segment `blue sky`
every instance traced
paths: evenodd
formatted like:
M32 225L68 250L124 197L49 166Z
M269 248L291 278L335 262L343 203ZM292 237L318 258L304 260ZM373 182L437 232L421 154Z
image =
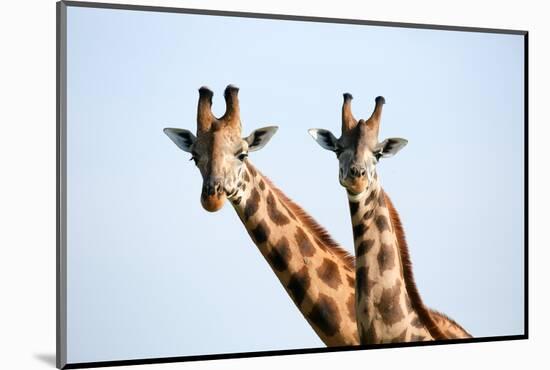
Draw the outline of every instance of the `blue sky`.
M213 113L224 113L223 88L230 83L239 85L244 136L259 127L276 124L281 128L264 150L250 154L251 161L315 218L347 249L353 251L351 229L345 192L337 182L338 166L335 156L321 149L306 132L309 127L322 127L339 134L342 92L352 92L355 116L368 118L377 95L387 98L379 138L398 136L410 141L399 154L378 164L382 184L400 212L409 243L417 284L426 304L453 317L476 337L523 333L523 111L523 36L219 17L68 7L68 361L77 362L315 347L322 346L257 250L229 204L213 215L203 210L199 201L201 177L186 153L179 150L161 131L166 126L195 129L197 89L204 84L215 90Z

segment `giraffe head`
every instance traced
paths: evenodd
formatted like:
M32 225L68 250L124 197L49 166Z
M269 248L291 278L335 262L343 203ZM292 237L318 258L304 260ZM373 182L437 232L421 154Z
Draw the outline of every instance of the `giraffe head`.
M181 150L192 154L191 158L199 169L203 179L201 195L201 204L207 211L214 212L221 209L227 197L232 197L238 190L237 186L243 172L244 163L247 159L248 153L262 148L278 129L274 126L254 130L248 137L242 138L238 93L239 89L229 84L225 90L226 112L222 117L216 118L211 111L213 92L206 87L200 87L199 94L196 136L188 130L175 128L165 128L164 132Z
M391 157L407 144L407 140L400 138L389 138L379 142L378 138L382 109L386 99L380 96L376 98L375 108L370 118L366 120L361 119L357 121L354 117L351 110L351 102L353 98L351 94L345 92L342 110L342 132L340 138L336 138L330 131L322 129L310 129L309 132L312 136L323 148L335 152L339 162L339 179L341 184L351 195L356 195L366 191L376 175L376 165L381 158Z

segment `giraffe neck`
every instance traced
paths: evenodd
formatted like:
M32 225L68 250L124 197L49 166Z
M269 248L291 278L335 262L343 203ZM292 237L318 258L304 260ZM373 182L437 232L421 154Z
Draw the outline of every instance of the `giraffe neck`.
M289 199L246 160L238 190L230 198L231 202L252 239L275 273L283 286L298 308L317 334L326 345L335 346L353 345L358 344L358 337L355 310L355 290L353 258L337 245L319 225L305 213L302 209Z
M414 282L404 235L398 215L391 202L381 187L376 175L368 190L359 195L348 195L353 231L356 259L356 300L357 322L361 344L415 341L438 339L444 339L443 335L422 303Z

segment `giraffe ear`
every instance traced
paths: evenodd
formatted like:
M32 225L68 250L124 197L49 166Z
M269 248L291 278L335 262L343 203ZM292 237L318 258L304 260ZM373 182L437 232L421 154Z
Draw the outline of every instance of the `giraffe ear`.
M320 146L327 150L333 151L334 152L338 151L338 141L334 135L328 130L322 129L309 129L308 132Z
M256 151L264 147L268 143L271 138L276 132L279 128L276 126L270 126L268 127L261 128L252 132L249 136L243 139L248 143L248 151L251 152Z
M175 128L165 128L163 131L180 149L186 152L192 152L192 146L196 140L195 135L188 130Z
M408 144L408 140L401 138L388 138L383 141L376 146L374 153L377 159L382 158L386 158L391 157L401 150L405 146Z

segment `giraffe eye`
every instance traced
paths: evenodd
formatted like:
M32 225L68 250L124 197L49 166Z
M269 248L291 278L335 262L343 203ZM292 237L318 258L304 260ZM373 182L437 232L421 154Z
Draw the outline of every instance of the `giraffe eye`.
M244 161L248 156L248 153L242 152L241 153L237 155L237 157L240 161Z
M195 165L199 164L198 163L198 156L197 154L193 152L191 157L190 160L190 161L194 161Z

